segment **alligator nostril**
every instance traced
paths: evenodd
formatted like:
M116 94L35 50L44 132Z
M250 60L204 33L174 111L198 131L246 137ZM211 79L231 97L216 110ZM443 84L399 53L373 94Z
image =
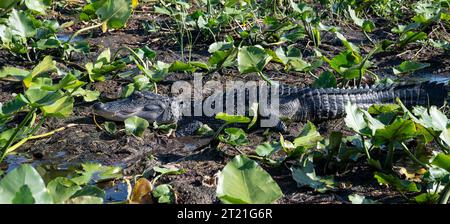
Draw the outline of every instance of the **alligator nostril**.
M104 109L105 104L101 103L97 103L93 105L94 112L96 112L104 110L105 108Z

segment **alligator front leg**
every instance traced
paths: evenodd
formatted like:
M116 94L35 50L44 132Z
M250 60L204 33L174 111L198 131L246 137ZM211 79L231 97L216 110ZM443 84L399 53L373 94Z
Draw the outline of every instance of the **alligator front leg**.
M192 119L188 119L190 120L183 120L178 123L178 126L176 132L175 132L177 137L188 136L194 136L197 131L203 124L203 123L198 120Z

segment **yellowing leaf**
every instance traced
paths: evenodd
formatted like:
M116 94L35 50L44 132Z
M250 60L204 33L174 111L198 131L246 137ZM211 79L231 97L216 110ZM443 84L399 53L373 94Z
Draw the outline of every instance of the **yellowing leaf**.
M137 7L139 2L137 1L139 0L132 0L132 7L133 9Z
M29 88L31 85L33 78L43 73L51 71L56 70L56 62L54 61L53 60L51 56L46 56L31 72L23 81L24 84L26 88Z
M108 28L107 22L106 21L102 23L102 32L105 33L107 32Z
M41 107L41 109L45 115L45 116L62 117L67 117L72 113L73 109L73 105L74 101L73 97L68 97L66 96L54 102L53 104L46 106Z

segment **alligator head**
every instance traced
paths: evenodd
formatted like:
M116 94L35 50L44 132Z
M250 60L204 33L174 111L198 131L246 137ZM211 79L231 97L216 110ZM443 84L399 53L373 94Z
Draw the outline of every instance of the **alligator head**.
M115 101L104 103L98 103L93 106L94 113L107 119L117 121L123 121L129 117L136 116L147 120L150 122L156 122L159 124L177 123L181 113L180 105L175 103L175 102L172 98L159 95L146 91L144 92L136 92L127 98Z

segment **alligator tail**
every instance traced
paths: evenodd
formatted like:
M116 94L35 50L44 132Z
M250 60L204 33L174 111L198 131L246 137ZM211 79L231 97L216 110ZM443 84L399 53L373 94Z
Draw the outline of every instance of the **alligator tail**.
M345 105L349 102L358 106L358 107L366 109L374 104L390 104L395 103L396 98L400 99L406 107L410 108L415 105L428 106L434 105L441 106L447 101L450 87L447 83L443 82L428 82L414 83L412 84L402 83L369 87L336 89L338 88L324 89L305 89L299 98L301 107L296 115L295 120L306 120L317 121L333 119L345 116Z

